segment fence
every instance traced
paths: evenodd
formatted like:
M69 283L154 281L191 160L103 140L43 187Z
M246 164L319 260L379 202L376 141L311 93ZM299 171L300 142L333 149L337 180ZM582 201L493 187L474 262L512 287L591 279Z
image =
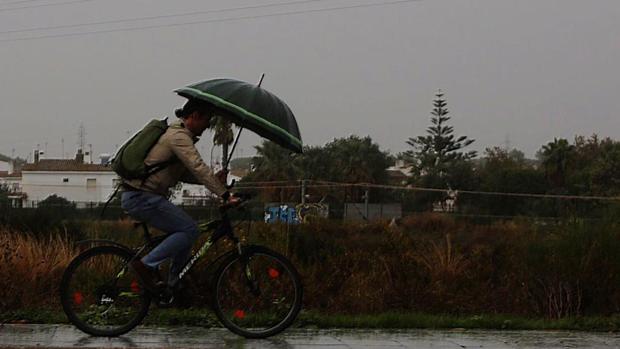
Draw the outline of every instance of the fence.
M459 219L475 220L479 222L490 222L498 220L527 219L546 224L566 219L598 220L619 218L620 208L620 198L614 197L568 195L553 195L537 193L506 193L381 185L364 183L343 183L304 180L300 181L242 182L235 189L252 193L256 196L242 216L256 221L279 222L295 224L318 218L326 218L334 220L354 220L395 219L414 214L429 212L450 215ZM72 202L63 204L41 205L37 203L31 208L16 208L0 200L0 224L24 227L38 226L41 230L57 222L75 219L98 219L115 220L124 216L117 200L113 201L102 217L103 204L92 202ZM205 196L202 206L181 206L196 220L208 220L218 216L218 202Z
M521 218L545 221L569 218L592 219L604 219L617 216L620 211L620 197L613 197L582 195L557 195L541 193L516 193L494 192L403 186L380 185L365 183L344 183L302 180L298 181L254 182L241 182L236 189L242 191L251 191L264 201L278 203L286 203L290 208L295 203L306 205L322 205L328 208L329 218L351 220L358 219L369 220L377 218L395 218L423 212L435 212L461 217L484 219L504 219Z

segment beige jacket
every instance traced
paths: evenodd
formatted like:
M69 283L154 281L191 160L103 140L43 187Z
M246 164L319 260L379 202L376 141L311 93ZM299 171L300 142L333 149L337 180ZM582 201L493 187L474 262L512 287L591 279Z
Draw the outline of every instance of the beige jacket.
M204 185L212 192L221 197L226 192L226 188L214 175L212 169L205 164L194 144L198 140L180 121L172 124L160 138L145 159L145 165L155 165L176 157L177 160L163 169L151 175L144 181L140 179L130 180L123 180L126 184L133 188L162 195L168 196L171 187L175 186L179 181Z

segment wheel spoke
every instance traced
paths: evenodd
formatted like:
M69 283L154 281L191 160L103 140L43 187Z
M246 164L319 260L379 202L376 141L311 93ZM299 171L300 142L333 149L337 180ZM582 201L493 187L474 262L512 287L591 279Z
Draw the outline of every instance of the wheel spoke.
M281 255L263 248L259 248L249 256L231 258L224 263L218 273L215 292L216 300L215 304L216 313L224 325L234 332L244 336L256 338L270 336L283 330L293 321L299 311L302 293L301 286L297 273L292 265Z
M84 252L71 262L64 274L61 284L61 301L64 309L71 322L87 333L100 336L115 336L127 332L137 325L146 314L150 301L149 296L143 292L135 277L127 268L127 263L132 256L123 250L112 246L99 246Z

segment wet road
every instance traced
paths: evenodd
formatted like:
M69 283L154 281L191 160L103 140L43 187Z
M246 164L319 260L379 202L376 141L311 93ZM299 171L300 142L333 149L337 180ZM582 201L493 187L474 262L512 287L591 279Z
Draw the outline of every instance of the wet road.
M412 330L394 331L372 330L307 330L293 329L275 337L265 340L245 340L223 329L139 327L128 334L117 338L103 338L91 337L68 325L0 325L0 347L39 348L233 348L327 348L331 349L348 348L440 348L444 349L461 348L620 348L620 333L603 333L548 331L510 331L452 330Z

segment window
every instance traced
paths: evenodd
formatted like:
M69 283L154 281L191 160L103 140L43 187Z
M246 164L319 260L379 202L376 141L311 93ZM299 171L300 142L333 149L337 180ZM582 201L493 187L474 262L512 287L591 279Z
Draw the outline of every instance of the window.
M63 183L68 183L69 182L69 178L63 178L62 182L63 180Z
M94 190L96 187L96 179L94 178L87 178L86 182L86 186L88 190Z

